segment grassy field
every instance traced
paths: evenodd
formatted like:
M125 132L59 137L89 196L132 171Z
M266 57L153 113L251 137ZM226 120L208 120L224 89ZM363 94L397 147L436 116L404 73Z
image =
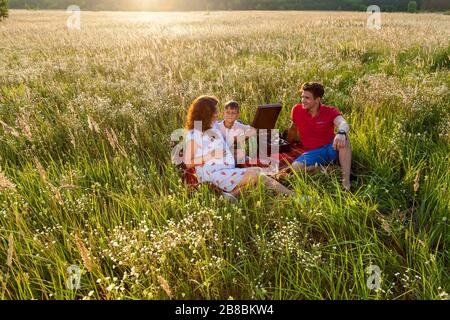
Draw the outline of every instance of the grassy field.
M60 11L13 11L0 27L0 299L447 299L450 291L449 248L450 177L449 166L450 144L450 16L441 14L382 14L382 30L368 30L365 13L302 12L81 13L81 30L67 30L67 13ZM285 185L319 200L313 204L295 204L260 187L246 191L237 204L231 204L204 187L189 193L170 159L170 132L183 126L188 105L199 94L212 94L220 98L220 108L229 98L241 102L243 121L252 121L257 104L282 102L285 107L277 124L279 129L287 129L291 107L299 100L299 85L308 80L321 81L326 86L325 103L337 106L350 124L356 180L352 194L342 194L338 168L312 175L300 173L285 180ZM75 278L67 273L71 264L80 267L80 288L74 291L69 285ZM380 268L379 290L366 285L374 282L373 265Z

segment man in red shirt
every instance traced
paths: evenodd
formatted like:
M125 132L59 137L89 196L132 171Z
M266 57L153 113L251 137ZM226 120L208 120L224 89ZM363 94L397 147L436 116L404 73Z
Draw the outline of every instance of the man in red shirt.
M352 152L348 137L349 130L349 126L337 108L330 106L322 105L321 100L324 94L324 88L320 83L313 82L302 85L302 103L294 106L291 115L292 124L288 131L287 141L291 142L295 140L298 134L305 151L301 156L296 159L292 165L293 170L308 169L317 165L325 165L339 160L342 172L342 185L346 190L350 189L350 176ZM335 128L337 132L335 135Z

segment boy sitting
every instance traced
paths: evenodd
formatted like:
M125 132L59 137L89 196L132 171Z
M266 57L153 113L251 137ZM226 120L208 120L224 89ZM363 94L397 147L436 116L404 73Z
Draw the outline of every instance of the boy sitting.
M224 119L218 123L218 128L222 134L231 150L234 150L236 162L238 164L243 164L248 158L245 154L245 138L256 134L255 129L249 125L246 125L239 121L238 120L240 113L240 108L239 104L235 101L230 101L225 104L224 111ZM236 145L235 142L235 137L236 139Z

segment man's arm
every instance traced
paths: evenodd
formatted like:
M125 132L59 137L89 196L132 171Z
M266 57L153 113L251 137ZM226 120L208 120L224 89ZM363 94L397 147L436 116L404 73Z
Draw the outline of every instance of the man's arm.
M337 116L334 120L334 123L335 127L338 131L342 130L346 132L347 135L349 132L349 126L345 119L341 116Z
M297 140L298 138L298 133L297 128L294 122L292 122L290 128L288 130L287 137L287 141L291 143Z
M337 150L348 145L348 140L349 126L345 119L341 116L337 116L334 120L334 124L336 129L337 129L338 134L336 134L336 135L333 142L333 149ZM339 132L343 132L340 135Z

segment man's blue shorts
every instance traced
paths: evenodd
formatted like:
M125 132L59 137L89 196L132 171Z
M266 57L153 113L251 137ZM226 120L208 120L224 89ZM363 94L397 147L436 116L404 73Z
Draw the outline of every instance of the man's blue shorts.
M338 158L338 151L332 148L332 142L319 148L311 150L305 152L300 156L293 162L303 162L307 166L313 166L317 163L319 165L326 165L332 162L337 162Z

